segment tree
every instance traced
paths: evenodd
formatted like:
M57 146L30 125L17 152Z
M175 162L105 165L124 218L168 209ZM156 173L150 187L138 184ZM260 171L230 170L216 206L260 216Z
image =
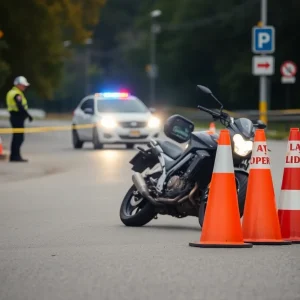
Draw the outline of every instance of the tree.
M1 69L6 79L6 85L0 84L0 88L3 87L2 94L10 87L13 77L21 74L27 77L32 84L32 88L37 91L40 96L50 99L53 95L55 88L58 87L61 80L63 65L63 60L66 54L66 51L63 45L63 40L70 40L74 44L81 44L92 35L93 28L98 22L100 15L100 11L106 0L87 0L83 1L67 0L29 0L25 1L13 0L8 1L1 1L0 8L0 26L5 34L5 42L9 48L2 50L2 56L3 60ZM8 66L11 71L9 76L8 70Z
M3 50L7 49L7 45L4 41L0 39L0 87L4 84L5 80L9 75L10 73L10 68L8 64L4 61L3 62L2 54Z
M258 78L252 75L251 64L253 54L251 50L251 29L260 21L260 0L218 0L214 1L206 0L188 0L184 1L176 0L172 1L162 0L155 6L146 7L136 23L136 29L149 31L149 11L155 8L162 10L163 14L160 20L162 27L162 32L158 36L157 58L161 72L158 82L170 94L175 95L173 101L183 106L188 102L195 107L198 98L194 88L197 83L202 83L208 85L222 98L229 109L245 108L250 109L258 109ZM282 3L281 1L269 2L268 23L276 27L276 52L274 53L276 65L276 75L270 78L272 103L270 109L284 108L284 96L283 91L285 87L281 85L279 69L281 63L286 59L294 60L299 66L300 62L300 48L296 41L300 36L298 29L300 21L296 14L300 8L300 1L292 0ZM297 84L293 86L294 107L299 107L298 96L300 88ZM142 50L147 52L148 39Z
M149 62L150 11L154 9L160 9L163 13L158 20L162 27L162 31L157 37L157 61L159 68L159 77L157 81L157 104L169 104L186 105L194 107L198 104L199 95L196 91L196 84L206 84L221 98L228 109L258 109L258 77L252 76L251 63L253 54L251 50L251 30L260 20L260 0L184 0L162 0L158 1L146 0L137 2L131 11L130 0L124 1L111 0L105 9L105 25L99 23L96 32L102 31L108 33L109 39L99 47L123 49L127 45L133 45L117 55L104 60L106 70L114 70L107 73L107 82L112 81L125 82L143 99L147 100L149 95L148 80L145 67ZM300 2L297 0L268 2L268 24L275 26L276 30L276 46L275 59L276 75L269 78L271 99L271 109L284 108L284 92L285 86L280 83L279 65L285 60L290 59L300 65L300 49L297 41L300 37L299 27L300 23L297 13L300 8ZM300 85L296 83L292 88L293 107L299 107L298 95L300 91ZM119 20L117 30L113 25ZM203 104L212 105L212 101ZM126 10L131 13L124 15ZM200 101L205 101L203 96Z

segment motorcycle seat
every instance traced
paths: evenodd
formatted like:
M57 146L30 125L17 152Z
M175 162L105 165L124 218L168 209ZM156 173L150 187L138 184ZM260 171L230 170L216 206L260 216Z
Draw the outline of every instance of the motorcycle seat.
M183 153L183 149L175 144L169 141L157 140L156 141L160 146L166 155L170 157L175 160Z

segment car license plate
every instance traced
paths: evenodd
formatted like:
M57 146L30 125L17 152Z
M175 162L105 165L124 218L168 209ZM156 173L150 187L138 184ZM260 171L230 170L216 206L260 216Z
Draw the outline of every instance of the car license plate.
M130 130L130 136L135 137L139 137L140 135L140 131L136 130L132 130L131 132Z

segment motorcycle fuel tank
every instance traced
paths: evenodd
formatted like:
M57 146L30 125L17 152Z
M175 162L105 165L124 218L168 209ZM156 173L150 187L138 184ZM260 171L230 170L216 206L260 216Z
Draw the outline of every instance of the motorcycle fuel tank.
M191 140L195 147L206 150L216 149L218 144L217 145L218 136L219 138L218 134L211 134L205 131L202 131L198 132L193 132L192 135Z

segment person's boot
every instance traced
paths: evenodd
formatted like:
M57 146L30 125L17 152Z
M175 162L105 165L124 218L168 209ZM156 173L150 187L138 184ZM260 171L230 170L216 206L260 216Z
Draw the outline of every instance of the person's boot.
M20 157L16 158L17 157L11 157L10 160L10 162L27 162L29 161Z
M20 158L20 162L28 162L28 159L26 159Z

